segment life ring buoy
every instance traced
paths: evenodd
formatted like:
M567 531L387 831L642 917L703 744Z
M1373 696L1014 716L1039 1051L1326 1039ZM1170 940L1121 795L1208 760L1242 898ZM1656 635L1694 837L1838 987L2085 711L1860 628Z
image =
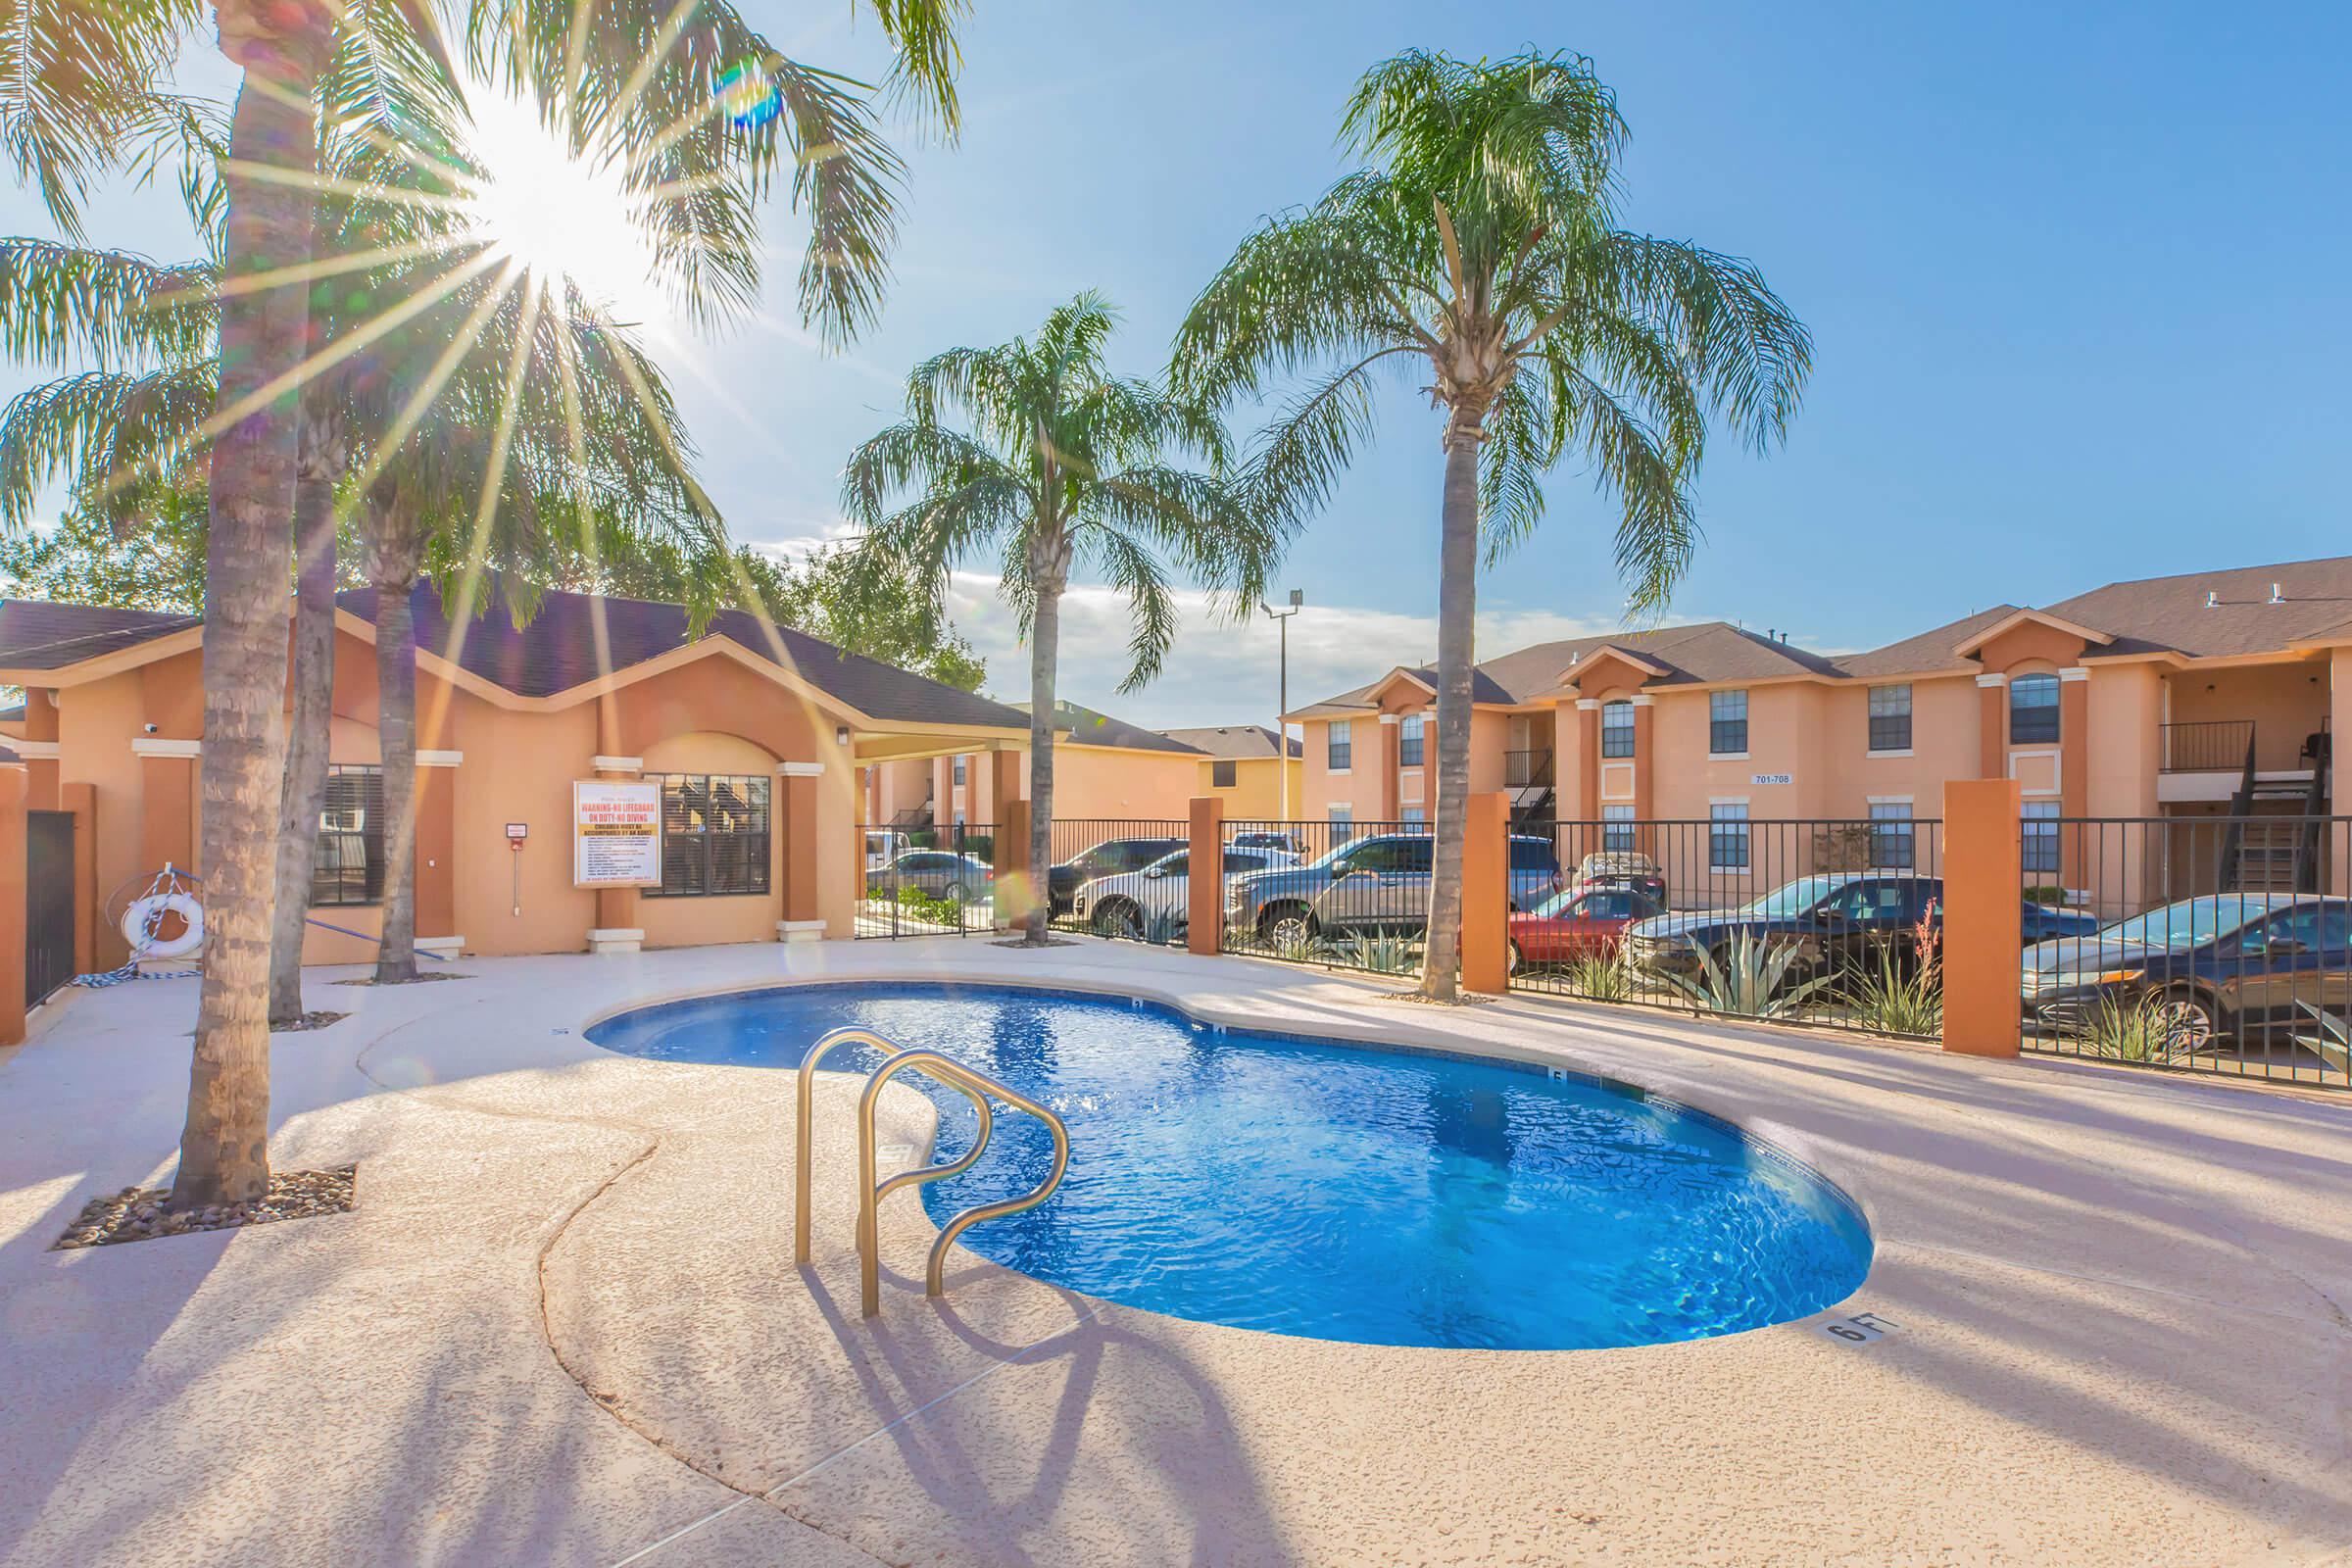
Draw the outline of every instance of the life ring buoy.
M172 959L185 956L199 950L204 941L203 906L190 895L174 892L146 896L129 903L119 927L134 958ZM167 914L178 914L186 928L176 937L166 940L155 936Z

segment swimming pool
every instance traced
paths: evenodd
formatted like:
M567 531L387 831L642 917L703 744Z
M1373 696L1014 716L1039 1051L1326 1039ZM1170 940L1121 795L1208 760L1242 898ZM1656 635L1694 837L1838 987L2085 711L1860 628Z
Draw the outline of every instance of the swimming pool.
M1012 987L859 982L780 987L654 1005L601 1021L587 1035L606 1050L661 1060L791 1068L825 1031L858 1024L903 1045L937 1048L1056 1109L1071 1129L1069 1173L1050 1203L965 1232L961 1245L1006 1266L1095 1297L1190 1319L1363 1344L1557 1349L1676 1342L1760 1327L1825 1309L1855 1290L1870 1266L1870 1235L1851 1203L1815 1174L1719 1120L1615 1084L1517 1064L1218 1028L1153 1003ZM1035 1186L1047 1169L1052 1140L1032 1117L1000 1114L990 1151L970 1172L920 1189L933 1218ZM939 1162L968 1147L973 1112L960 1095L940 1091ZM827 1061L862 1073L880 1059L858 1047Z

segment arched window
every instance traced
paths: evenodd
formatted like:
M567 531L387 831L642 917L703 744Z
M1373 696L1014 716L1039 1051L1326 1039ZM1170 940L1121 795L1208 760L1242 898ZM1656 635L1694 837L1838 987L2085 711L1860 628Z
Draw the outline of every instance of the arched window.
M1635 713L1633 704L1625 699L1606 703L1601 710L1601 755L1605 758L1632 758L1635 754Z
M2010 684L2010 740L2012 744L2054 743L2060 740L2059 679L2051 673L2034 673L2016 677Z

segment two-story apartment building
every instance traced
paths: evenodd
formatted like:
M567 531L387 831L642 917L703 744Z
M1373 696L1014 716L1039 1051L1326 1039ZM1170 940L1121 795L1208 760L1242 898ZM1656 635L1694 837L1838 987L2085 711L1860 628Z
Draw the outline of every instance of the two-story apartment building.
M1746 820L1834 819L1886 823L1872 839L1897 854L1910 836L1899 824L1936 813L1946 780L2013 776L2025 800L2028 866L2062 881L2086 877L2095 846L2054 825L2062 817L2193 819L2233 810L2296 816L2332 808L2328 737L2352 710L2352 557L2114 583L2044 608L2000 605L1866 653L1832 658L1722 621L1560 641L1519 650L1479 665L1474 684L1472 789L1509 791L1521 819L1625 823L1621 836L1604 826L1611 848L1647 848L1647 823L1670 819L1728 824L1713 840L1739 845ZM1305 816L1361 821L1422 820L1435 797L1434 670L1400 665L1362 686L1293 712L1305 736ZM2256 883L2269 847L2249 833L2240 877ZM2215 835L2180 834L2182 855L2212 855Z

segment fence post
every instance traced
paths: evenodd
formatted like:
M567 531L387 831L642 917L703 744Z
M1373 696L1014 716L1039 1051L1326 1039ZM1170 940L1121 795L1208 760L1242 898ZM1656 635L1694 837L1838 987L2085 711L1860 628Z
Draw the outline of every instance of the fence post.
M19 1044L25 1038L26 1000L27 835L28 771L24 765L12 761L0 767L0 1046Z
M1020 924L1033 906L1047 896L1047 889L1033 882L1030 863L1031 803L1023 798L998 802L996 839L992 849L995 869L993 924L1000 932Z
M1469 992L1497 995L1507 992L1508 800L1502 792L1472 793L1468 801L1462 892L1460 970L1463 988Z
M1190 954L1214 956L1220 952L1223 917L1222 833L1224 802L1222 797L1194 797L1190 804L1187 901L1187 946Z
M1942 1044L1944 1051L1990 1056L2017 1056L2021 1050L2022 1012L2020 981L2023 903L2021 785L2014 779L1948 780L1943 795Z

